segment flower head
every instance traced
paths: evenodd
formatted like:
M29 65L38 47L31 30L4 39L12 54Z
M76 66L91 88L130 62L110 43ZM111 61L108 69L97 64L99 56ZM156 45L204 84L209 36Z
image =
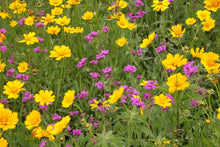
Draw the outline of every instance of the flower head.
M215 61L219 59L219 55L215 53L211 52L207 52L209 53L203 53L202 57L201 58L201 62L205 68L208 73L212 73L211 72L215 73L215 74L220 72L220 63L216 63Z
M155 8L152 10L160 11L164 11L170 7L168 7L170 3L170 2L167 1L169 0L158 1L160 0L153 0L153 5L151 7Z
M203 10L202 12L202 10L198 10L196 13L197 17L201 20L199 21L202 21L206 19L210 18L211 12L207 10Z
M57 19L56 20L56 24L60 25L61 26L68 25L70 23L70 19L68 19L65 15L64 17L60 17Z
M204 52L204 48L203 48L201 50L199 49L199 47L197 47L195 52L193 48L191 49L191 53L193 57L195 57L195 58L201 58ZM200 50L200 51L199 51Z
M187 18L186 20L186 24L189 25L193 25L196 21L196 19L194 18Z
M24 22L26 25L31 26L34 24L34 16L30 16L26 18Z
M118 26L124 29L127 28L128 28L129 22L124 16L121 16L117 22Z
M13 13L21 14L21 13L26 11L26 9L27 3L20 3L20 1L16 0L17 1L13 1L11 4L10 2L9 9L14 10Z
M62 29L57 26L53 27L55 26L50 26L52 27L47 27L47 28L46 32L53 35L55 34L56 36L60 31Z
M35 94L35 101L41 105L46 105L44 104L48 105L55 100L55 96L51 94L53 94L53 91L44 90L40 90L39 93L40 94Z
M204 4L206 5L203 7L214 12L216 12L220 7L220 0L204 0Z
M24 82L18 81L19 80L16 80L12 81L8 81L6 85L4 85L4 90L3 94L9 95L8 96L9 100L10 98L14 98L17 99L19 95L18 94L19 92L24 90L26 89L22 88L24 86Z
M108 100L110 104L114 104L115 103L121 98L124 91L123 87L120 87L118 91L118 89L114 90L113 95L111 95L109 96L109 100Z
M183 54L181 57L179 54L177 54L174 56L170 53L168 53L167 56L167 58L162 61L162 63L165 67L166 69L170 69L175 70L176 68L181 66L187 64L187 59L181 59L183 58Z
M181 37L183 33L184 35L185 31L185 30L186 29L182 30L182 25L177 24L176 26L172 26L171 29L172 29L171 33L174 38L177 37Z
M63 0L49 0L49 4L53 6L60 6L58 5L62 4Z
M148 37L148 38L143 39L142 44L140 44L140 48L145 48L151 44L155 37L155 32L151 33Z
M18 42L22 43L24 42L28 45L36 43L39 43L39 39L38 41L37 37L35 37L36 32L35 34L35 32L30 32L26 35L27 34L23 34L24 38L25 39Z
M28 63L26 62L21 62L23 63L19 63L18 69L20 73L23 73L27 71L28 69Z
M55 60L61 60L63 58L72 56L71 55L71 51L68 46L63 45L61 46L54 46L54 51L50 51L50 56L48 57L52 57L57 59Z
M124 37L121 38L117 40L116 39L116 44L121 47L128 43L126 38Z
M202 26L203 25L202 29L207 32L211 30L211 29L215 27L215 20L211 18L207 19L206 18L204 22L202 22Z
M172 100L163 94L158 95L160 96L155 96L154 99L154 104L156 104L164 108L171 106L171 102Z
M92 19L94 15L93 12L89 11L88 11L84 13L82 17L82 19L87 20L91 20Z
M63 8L57 7L55 7L55 8L51 10L51 14L55 16L56 15L61 15L63 12Z
M46 25L49 23L51 23L55 21L54 17L55 19L55 16L54 15L46 14L46 16L42 16L41 18L41 22L42 22Z
M75 96L75 90L68 90L65 94L64 98L62 102L62 106L60 107L68 108L71 104L72 106Z
M8 144L7 140L2 137L0 139L0 145L3 147L7 147L8 145Z
M1 62L1 59L0 62L0 72L3 72L5 68L6 64Z
M35 110L31 110L33 111L28 115L27 116L25 122L24 122L26 126L26 128L30 130L31 129L38 126L40 124L41 120L41 116L39 112Z

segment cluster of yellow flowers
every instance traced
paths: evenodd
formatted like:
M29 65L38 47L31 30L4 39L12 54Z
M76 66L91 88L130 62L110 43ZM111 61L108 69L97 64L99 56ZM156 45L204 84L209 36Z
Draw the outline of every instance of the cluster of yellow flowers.
M14 2L10 3L9 8L9 9L14 10L13 13L21 14L21 13L26 11L26 8L27 4L25 3L20 3L20 0L15 0Z

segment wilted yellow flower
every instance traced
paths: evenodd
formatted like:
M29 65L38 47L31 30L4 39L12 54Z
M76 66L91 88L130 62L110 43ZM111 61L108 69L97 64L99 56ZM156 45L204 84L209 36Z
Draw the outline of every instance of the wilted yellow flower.
M23 34L24 38L24 40L19 41L19 43L23 43L24 42L28 45L36 43L39 43L39 39L38 41L37 37L35 37L35 32L29 32L29 34L25 35L27 34Z
M149 37L142 40L142 44L140 44L140 48L145 48L151 44L155 37L155 32L152 33L148 36Z
M152 10L161 11L159 10L164 11L170 7L168 7L170 3L170 2L167 1L169 0L158 1L160 0L153 0L153 4L154 5L150 6L155 8Z
M201 58L201 62L205 68L208 73L212 73L212 72L216 74L220 72L220 63L216 63L215 61L219 59L219 55L215 53L211 52L207 52L209 53L203 53L202 57Z
M72 106L75 96L75 90L68 90L65 94L64 98L62 102L62 106L60 107L68 108L71 104Z
M8 145L8 144L7 140L2 137L0 139L0 143L1 147L7 147Z
M0 109L0 130L1 128L4 132L5 131L9 129L13 129L15 128L18 121L18 114L17 112L13 112L10 110L11 109L5 108L1 106ZM2 145L1 142L0 145Z
M128 43L126 38L124 37L121 38L117 40L116 39L116 44L120 46L121 47Z
M60 31L62 29L57 26L53 27L55 26L50 26L52 27L47 27L47 28L46 32L53 35L55 34L56 36Z
M113 104L117 102L122 96L124 91L123 87L120 87L118 91L118 89L114 90L113 95L111 95L109 96L109 100L108 100L110 104Z
M128 25L128 29L131 30L132 30L138 26L134 23L129 23Z
M3 72L5 68L6 64L5 63L1 63L1 59L0 61L0 72Z
M220 0L204 0L204 1L205 6L203 7L214 12L215 12L219 9L217 8L220 8Z
M167 69L177 70L176 69L176 68L181 66L187 64L187 59L182 59L183 57L183 55L179 56L181 55L177 54L174 56L170 53L168 53L166 59L163 60L162 63L165 67Z
M181 74L182 73L178 73L176 74L171 75L173 76L168 77L166 84L169 86L169 93L174 93L176 91L183 90L190 86L189 82L187 82L187 78L186 76Z
M14 10L13 13L21 14L21 13L26 11L26 8L27 4L25 3L19 3L21 2L17 0L15 1L11 3L10 2L9 9Z
M94 15L93 12L89 11L86 11L82 17L82 19L87 20L91 20L92 19Z
M27 71L28 69L29 71L28 64L28 63L24 61L21 63L19 63L18 69L20 73L23 73Z
M68 25L70 23L70 19L69 19L65 16L61 18L60 16L57 20L56 18L56 24L61 25L61 26Z
M197 58L201 58L204 52L204 48L202 48L199 52L199 47L196 48L196 53L192 47L191 52L191 53L193 57Z
M211 12L207 10L203 10L202 12L202 10L198 10L196 13L197 17L201 20L199 21L202 21L206 19L210 18L210 16Z
M58 5L62 4L63 0L49 0L49 4L53 6L60 6Z
M203 27L201 28L205 31L209 31L213 28L215 27L215 20L210 17L210 18L204 20L206 21L202 22Z
M6 85L4 85L4 90L3 94L4 94L8 95L8 99L15 98L13 99L17 99L19 95L18 95L20 91L24 91L26 89L22 88L24 86L24 82L18 81L19 80L15 80L13 81L8 81Z
M13 27L14 27L18 24L17 21L13 20L10 22L10 26Z
M55 7L55 8L51 10L51 14L54 15L61 15L63 12L63 8L57 7Z
M117 22L118 26L124 29L127 28L128 28L129 22L124 16L120 16L119 20Z
M54 46L54 51L50 51L50 56L48 57L56 58L56 60L61 60L63 58L72 56L71 55L71 51L68 46L63 45L61 46Z
M54 15L46 14L46 16L42 16L41 21L42 22L46 25L49 23L51 23L55 21L54 17L55 19L55 16Z
M186 19L186 24L189 25L193 25L196 21L196 19L194 18L190 18Z
M26 128L30 130L31 129L38 126L40 124L41 120L41 116L40 112L36 111L37 110L32 110L32 111L26 118L25 122L24 122L26 126Z
M26 18L24 23L27 25L32 26L34 23L34 16L29 16Z
M154 104L156 104L164 108L169 107L171 106L171 102L172 100L163 94L158 95L160 96L155 96L154 99Z
M51 91L45 90L41 90L40 89L39 94L35 94L35 101L41 105L48 105L52 103L53 101L54 103L55 97L56 96L52 95L53 93L52 89Z
M172 29L171 33L174 38L177 37L181 37L183 33L184 35L185 31L185 30L186 29L182 30L182 25L177 24L176 26L172 26L171 29Z

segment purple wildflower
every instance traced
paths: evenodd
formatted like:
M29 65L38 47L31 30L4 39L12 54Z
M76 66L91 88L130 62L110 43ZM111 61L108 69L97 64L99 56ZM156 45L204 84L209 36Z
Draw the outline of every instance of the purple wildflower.
M51 115L53 118L53 120L60 120L62 117L56 113Z
M89 92L87 92L85 90L81 91L78 95L77 93L77 96L79 99L84 99L88 98L89 94Z
M157 84L158 86L158 81L154 81L150 80L146 82L148 83L144 86L146 90L151 90L152 88L152 90L156 89Z
M103 30L103 32L107 33L110 29L110 28L106 26L102 28Z
M41 22L37 22L39 23L35 23L35 27L38 28L43 27L45 24Z
M87 58L83 58L78 62L77 67L81 68L86 65L86 62Z
M3 52L7 51L7 46L3 45L5 46L1 46L1 51Z
M37 37L38 40L41 44L44 40L44 38Z
M1 33L5 34L7 31L5 28L1 28L0 30L0 34Z
M133 2L137 5L135 5L136 7L143 6L144 5L142 1L141 0L137 0Z
M130 65L126 65L128 66L125 66L123 70L125 71L123 72L128 72L133 73L137 71L135 66Z
M23 25L26 18L24 17L17 23L21 26Z
M95 87L96 87L100 90L104 90L105 89L105 85L100 81L96 83L95 82Z
M82 135L82 130L78 129L74 130L72 130L72 132L73 136L78 137L81 133Z
M100 74L95 72L91 72L93 73L90 73L91 78L94 80L98 79L100 76Z
M6 74L6 76L11 77L15 76L14 75L15 69L13 68L11 69L9 69Z
M184 66L184 71L187 77L191 77L192 76L196 73L198 72L198 70L197 66L193 66L193 64L196 62L194 61L190 62L189 62L185 65Z
M21 101L26 102L29 100L33 100L34 99L34 95L31 94L31 92L25 92L24 95L23 100Z
M88 63L95 65L99 62L97 60L93 60Z
M70 116L75 116L80 112L78 111L71 111L70 114Z
M195 107L199 104L198 100L194 99L190 101L189 104L193 106L194 107Z
M28 81L29 80L29 76L24 74L17 74L15 78L19 80Z
M14 64L14 59L13 55L11 55L9 61L8 60L9 64Z
M40 52L40 47L39 46L35 48L34 47L33 52Z
M42 140L40 146L41 147L45 147L46 145L46 140Z

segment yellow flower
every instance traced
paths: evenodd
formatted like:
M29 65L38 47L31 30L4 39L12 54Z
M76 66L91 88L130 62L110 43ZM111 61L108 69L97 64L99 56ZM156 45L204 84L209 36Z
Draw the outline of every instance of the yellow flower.
M173 76L168 77L168 79L166 83L169 87L169 93L174 93L176 91L183 90L190 86L189 82L187 82L187 78L186 76L181 74L182 73L179 73L175 74L171 75Z
M82 33L84 29L79 27L76 27L74 31L77 33Z
M91 104L90 103L91 109L98 108L100 106L105 107L103 108L110 106L108 103L107 105L108 101L103 101L105 102L101 103L96 100L92 101L95 103Z
M177 37L181 37L181 35L185 33L185 28L182 32L182 25L177 24L176 26L172 26L171 29L172 29L171 33L174 38Z
M204 2L205 6L203 7L214 12L215 12L219 9L217 8L220 8L220 0L205 0Z
M145 48L151 44L154 39L155 35L155 32L151 33L148 37L148 38L143 39L142 44L140 44L140 48Z
M124 37L121 38L117 40L116 39L116 44L120 46L121 47L128 43L126 38Z
M13 129L15 128L18 121L18 114L17 112L13 112L9 109L8 108L0 107L0 130L1 128L4 132L5 131L9 129ZM0 145L2 145L1 142Z
M61 60L63 58L72 56L71 55L71 51L68 46L63 45L61 46L54 46L54 51L50 51L50 56L48 57L56 58L56 60Z
M81 4L79 3L83 0L68 0L67 3L71 5L76 5Z
M202 48L199 52L199 47L196 48L196 53L192 47L191 52L191 53L193 57L197 58L201 58L204 52L204 48Z
M71 104L72 106L75 96L75 90L68 90L65 94L64 98L62 102L62 106L60 107L68 108Z
M27 25L32 26L34 23L34 16L30 16L26 18L24 23Z
M61 5L62 8L65 8L70 9L71 7L71 5L69 4L65 5Z
M64 32L72 34L75 33L75 28L73 27L64 27Z
M68 25L70 23L70 19L66 19L68 18L65 16L61 18L60 16L57 20L56 18L56 24L61 25L61 26Z
M46 32L53 35L57 35L60 31L62 29L57 26L53 27L55 26L50 26L52 27L47 27L47 28Z
M150 6L155 8L152 10L161 11L159 10L164 11L169 8L170 7L168 7L170 3L169 4L168 0L158 1L160 0L153 0L153 4L154 5Z
M51 14L55 16L56 15L61 15L63 12L63 8L57 7L55 7L55 8L51 10Z
M15 80L13 81L8 81L6 85L4 85L4 90L3 94L4 94L8 95L8 99L14 98L17 99L19 95L17 94L21 91L23 91L26 89L22 88L24 86L24 82L18 81L19 80Z
M217 114L217 119L220 119L220 113Z
M205 19L204 23L203 21L202 23L203 27L201 28L205 31L209 31L213 28L215 27L215 20L210 17L209 19Z
M209 53L203 53L202 57L201 58L201 62L205 68L208 73L211 73L212 72L216 74L220 72L220 63L216 63L215 61L219 59L219 55L215 53L211 52L207 52Z
M134 23L129 23L128 25L128 29L131 30L132 30L138 26Z
M58 5L62 4L63 0L49 0L49 4L53 6L60 6Z
M0 143L1 147L7 147L8 143L7 140L2 137L0 139Z
M140 82L140 86L145 86L146 85L148 81L144 80L143 80L141 84Z
M44 90L40 90L39 93L40 94L35 94L35 101L41 105L46 105L44 104L48 105L53 102L54 102L55 98L55 96L51 94L53 94L53 91Z
M2 19L6 19L7 17L10 18L11 18L10 14L4 10L3 12L0 12L0 16Z
M82 19L87 20L91 20L92 19L94 15L93 12L89 11L86 11L82 17Z
M13 27L14 27L18 24L17 21L13 20L10 22L10 26Z
M110 6L109 5L108 10L112 10L116 8L116 5L114 4Z
M179 54L177 54L174 56L170 53L168 53L166 59L163 60L162 63L165 67L167 69L177 70L176 69L176 68L181 66L187 64L187 59L181 59L183 58L183 54L181 57Z
M13 13L21 14L21 13L26 11L26 8L27 4L25 3L21 3L17 0L15 1L11 3L10 2L9 9L14 10Z
M118 89L114 90L113 95L111 95L109 96L109 100L108 100L110 104L114 104L115 103L121 98L124 91L123 87L120 87L118 91Z
M21 62L23 63L19 63L18 69L20 73L23 73L27 71L28 69L29 71L28 67L28 63L26 62Z
M0 72L3 72L5 68L6 64L5 63L1 63L1 59L0 61Z
M207 10L201 11L203 10L198 10L196 13L197 17L201 20L199 21L202 21L206 19L210 18L210 16L211 12Z
M55 21L54 17L55 19L55 16L54 15L46 14L46 16L42 16L41 21L42 22L46 25L49 23L51 23Z
M172 100L163 94L158 95L160 96L155 96L154 99L154 104L156 104L164 108L169 107L171 106L171 102Z
M23 43L24 42L28 45L36 43L40 43L39 42L37 38L36 36L35 38L35 32L29 32L29 34L25 35L27 34L23 34L24 38L24 40L19 41L19 43Z
M189 25L193 25L196 21L196 19L194 18L190 18L186 19L186 24Z
M128 3L122 0L121 0L117 3L118 7L122 8L122 9L127 7L128 4L126 4Z
M127 28L128 28L129 22L124 16L120 16L119 20L117 22L118 26L124 29Z
M4 42L2 41L6 40L6 38L5 34L1 33L0 34L0 42Z
M26 118L25 122L24 122L26 126L26 128L30 130L31 129L38 126L40 124L41 120L41 115L38 111L34 110L32 110L32 111Z

